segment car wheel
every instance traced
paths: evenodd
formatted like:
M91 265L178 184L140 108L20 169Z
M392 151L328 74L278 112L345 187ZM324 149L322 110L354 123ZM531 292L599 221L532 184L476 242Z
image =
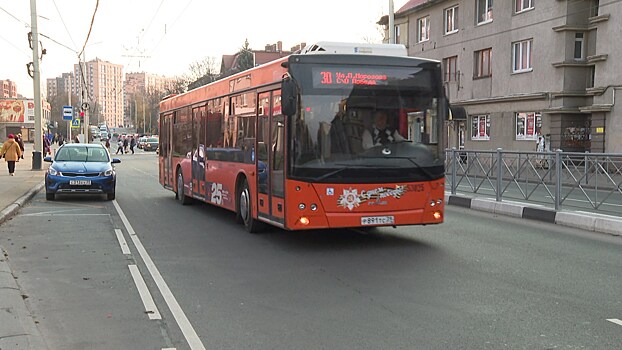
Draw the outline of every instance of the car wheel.
M261 231L262 225L259 221L254 219L252 215L252 203L249 189L248 184L246 180L244 180L240 189L238 196L238 208L236 217L243 223L246 229L250 233L257 233Z
M185 195L184 191L184 187L183 176L181 170L178 171L177 182L177 187L176 198L180 203L182 205L186 205L190 204L190 198Z
M107 200L114 200L116 196L116 192L114 190L113 192L107 193Z
M55 198L55 194L50 192L46 192L46 200L54 200Z

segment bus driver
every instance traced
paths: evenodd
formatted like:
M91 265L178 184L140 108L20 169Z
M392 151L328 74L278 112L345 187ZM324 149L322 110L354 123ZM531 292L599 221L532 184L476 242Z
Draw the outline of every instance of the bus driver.
M369 149L375 146L379 146L394 142L404 141L405 140L396 130L388 128L387 123L387 114L383 111L377 111L374 115L374 122L372 128L369 130L364 130L362 137L362 147L365 149Z

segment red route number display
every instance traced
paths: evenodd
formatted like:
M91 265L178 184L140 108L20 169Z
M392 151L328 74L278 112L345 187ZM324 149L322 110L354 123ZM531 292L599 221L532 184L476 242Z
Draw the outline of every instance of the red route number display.
M326 88L359 85L375 86L382 85L387 85L390 77L385 73L369 70L355 70L333 69L324 67L313 70L313 84L315 88Z

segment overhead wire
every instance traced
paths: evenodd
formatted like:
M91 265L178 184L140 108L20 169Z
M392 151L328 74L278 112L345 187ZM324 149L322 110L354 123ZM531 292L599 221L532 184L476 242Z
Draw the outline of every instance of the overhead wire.
M67 27L67 26L59 9L56 3L56 0L53 0L53 3L57 12L66 31L71 41L75 48L74 52L75 51L77 51L77 46L70 32ZM57 42L56 42L57 44L59 43Z

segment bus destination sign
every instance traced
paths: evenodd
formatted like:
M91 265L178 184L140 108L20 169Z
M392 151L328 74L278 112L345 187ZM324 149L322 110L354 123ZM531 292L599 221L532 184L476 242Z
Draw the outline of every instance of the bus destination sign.
M331 68L323 67L320 69L313 69L313 84L315 88L329 88L350 86L357 85L366 85L370 86L383 85L387 85L388 81L388 75L374 70L367 70L340 68Z

